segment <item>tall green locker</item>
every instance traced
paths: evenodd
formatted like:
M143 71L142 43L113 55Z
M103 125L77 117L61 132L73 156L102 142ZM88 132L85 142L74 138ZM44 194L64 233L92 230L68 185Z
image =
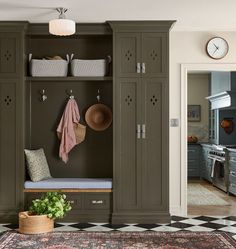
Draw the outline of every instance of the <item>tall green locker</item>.
M15 221L17 218L17 213L23 204L23 196L24 166L23 146L24 140L24 113L23 109L24 83L24 35L26 24L25 22L1 22L0 25L0 218L1 222Z
M114 85L114 121L113 125L114 129L114 144L113 179L114 183L113 190L113 206L112 223L124 223L131 222L144 223L167 222L170 220L169 209L169 188L168 159L169 155L168 148L169 119L168 112L168 37L169 30L173 22L171 21L123 22L109 22L113 29Z

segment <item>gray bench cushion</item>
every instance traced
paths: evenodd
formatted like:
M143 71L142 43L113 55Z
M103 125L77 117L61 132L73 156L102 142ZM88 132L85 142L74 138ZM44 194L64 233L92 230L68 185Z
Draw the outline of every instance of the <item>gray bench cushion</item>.
M24 185L26 190L27 189L112 189L112 179L110 178L51 178L46 180L38 181L39 182L26 181Z

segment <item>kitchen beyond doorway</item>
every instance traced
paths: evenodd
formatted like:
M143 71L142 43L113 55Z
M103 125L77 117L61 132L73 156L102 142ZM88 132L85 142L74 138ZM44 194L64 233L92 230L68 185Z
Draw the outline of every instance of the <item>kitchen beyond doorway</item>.
M198 184L202 187L209 191L216 196L225 201L226 205L188 205L188 215L208 215L227 216L232 216L236 215L236 200L235 196L232 196L228 195L224 192L213 186L208 182L204 180L198 180L193 179L188 181L188 189L194 184Z

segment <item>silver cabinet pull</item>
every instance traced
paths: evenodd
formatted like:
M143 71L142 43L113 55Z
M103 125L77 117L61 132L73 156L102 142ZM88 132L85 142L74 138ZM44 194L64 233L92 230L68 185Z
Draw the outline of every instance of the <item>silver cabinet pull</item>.
M144 123L142 126L142 138L145 139L146 137L146 125Z
M137 124L137 138L140 139L141 137L141 125L139 124Z
M141 65L138 61L136 68L136 72L138 73L141 73Z
M92 204L103 204L103 200L92 200Z
M145 74L146 72L146 66L144 62L142 64L142 73Z

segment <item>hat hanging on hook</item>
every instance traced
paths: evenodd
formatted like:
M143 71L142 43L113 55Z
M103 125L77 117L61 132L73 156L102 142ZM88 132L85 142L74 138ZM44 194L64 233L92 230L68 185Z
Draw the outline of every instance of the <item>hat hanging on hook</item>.
M100 103L101 98L100 91L98 88L96 99L97 98L98 103L93 105L88 108L85 114L85 118L86 122L90 128L96 131L101 131L105 130L111 125L112 121L112 112L110 108L104 104Z

